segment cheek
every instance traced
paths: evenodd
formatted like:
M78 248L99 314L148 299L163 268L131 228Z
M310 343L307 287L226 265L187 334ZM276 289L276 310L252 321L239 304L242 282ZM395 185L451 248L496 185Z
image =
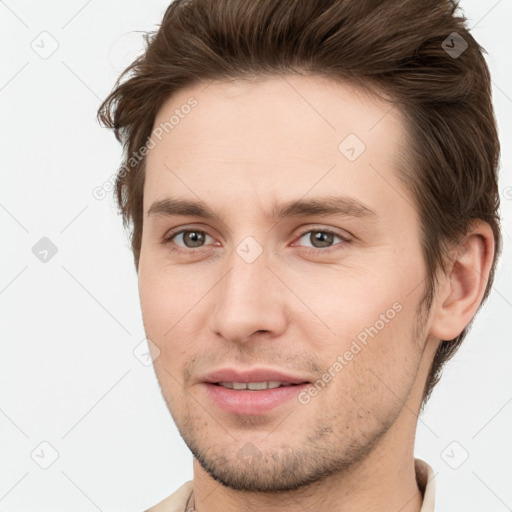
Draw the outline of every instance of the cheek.
M423 339L415 339L415 329L417 322L417 308L423 289L417 286L417 276L421 274L421 269L415 268L391 271L391 264L387 273L377 268L373 273L370 268L338 272L334 280L333 275L320 274L307 278L296 291L325 324L321 324L310 314L296 317L308 343L320 356L326 372L339 376L334 378L338 383L340 400L352 401L352 397L360 397L362 402L373 403L378 410L380 401L394 401L393 396L404 396L412 382L421 356ZM365 397L365 389L370 390L370 395ZM344 397L346 389L352 390Z
M288 280L295 283L293 290L309 308L309 312L295 319L304 324L303 319L313 320L312 325L316 330L320 318L325 325L323 334L328 334L327 327L331 330L330 339L349 340L356 337L360 332L363 339L365 329L375 327L380 332L389 331L389 325L405 322L407 316L402 312L415 307L418 298L415 293L411 293L413 281L404 275L392 275L391 273L375 272L367 268L350 268L326 272L304 273L299 281L290 274ZM301 306L295 301L297 305L296 314Z
M139 275L139 293L144 326L147 337L157 346L160 352L158 357L153 362L157 376L166 391L172 394L179 393L182 388L184 362L189 360L201 349L198 341L205 338L201 331L204 327L204 319L197 317L202 313L201 300L205 295L212 285L195 276L189 275L190 270L170 269L152 262L147 265L145 261L141 259Z
M344 416L347 432L355 430L370 437L372 432L383 425L390 425L402 409L414 384L421 355L418 345L413 338L414 315L412 310L403 309L389 316L387 325L384 320L370 321L360 330L360 322L346 322L345 325L339 324L339 331L344 333L324 356L325 372L321 379L329 382L326 390L319 393L320 409L328 411L332 417Z
M194 307L209 289L208 283L197 274L185 266L183 268L171 267L155 259L151 260L141 258L138 284L142 313L146 327L159 337L169 337L172 331L167 335L170 328L174 329L179 323L182 318L186 321L189 315L193 313Z

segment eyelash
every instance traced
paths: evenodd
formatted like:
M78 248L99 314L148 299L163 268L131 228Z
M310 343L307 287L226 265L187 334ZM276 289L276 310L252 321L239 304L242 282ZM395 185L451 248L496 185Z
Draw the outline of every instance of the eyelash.
M344 245L350 242L350 239L337 232L330 229L319 229L311 228L302 232L301 232L297 239L298 240L308 233L315 232L324 233L338 237L341 241L330 247L323 248L303 247L301 248L308 254L328 254L336 250L340 250L339 245ZM172 243L172 239L178 235L188 232L198 232L210 236L208 233L203 230L198 229L190 228L172 232L165 236L161 243L168 244ZM178 253L185 254L189 254L200 251L203 247L186 249L175 244L174 245L171 250Z

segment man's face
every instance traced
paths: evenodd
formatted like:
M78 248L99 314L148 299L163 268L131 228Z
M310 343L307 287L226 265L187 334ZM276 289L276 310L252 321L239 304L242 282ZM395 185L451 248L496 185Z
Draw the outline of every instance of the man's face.
M316 77L292 76L256 82L215 82L190 87L169 98L157 114L155 129L175 114L174 126L148 153L145 185L143 233L139 270L139 288L146 335L161 351L154 364L161 389L177 428L204 471L227 486L251 491L292 489L346 469L369 453L376 442L389 447L390 440L415 426L414 410L419 404L431 352L424 351L428 323L419 323L418 306L425 290L426 270L420 246L419 220L411 197L398 178L397 155L404 136L400 117L388 104L369 98L354 89ZM229 390L205 381L207 374L225 368L244 371L256 368L278 371L310 383L278 391ZM215 217L163 213L154 203L168 199L196 202L212 211ZM340 213L295 208L274 219L272 215L295 201L317 201L320 206L334 203L336 198L342 198ZM198 102L194 108L183 107L192 96Z

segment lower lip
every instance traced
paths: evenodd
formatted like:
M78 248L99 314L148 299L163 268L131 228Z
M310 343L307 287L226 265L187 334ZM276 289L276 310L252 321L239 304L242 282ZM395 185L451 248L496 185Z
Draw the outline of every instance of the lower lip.
M219 408L231 414L248 415L257 415L265 413L271 410L281 404L295 397L311 384L307 383L257 391L245 390L235 390L222 387L223 386L207 383L203 383L209 396Z

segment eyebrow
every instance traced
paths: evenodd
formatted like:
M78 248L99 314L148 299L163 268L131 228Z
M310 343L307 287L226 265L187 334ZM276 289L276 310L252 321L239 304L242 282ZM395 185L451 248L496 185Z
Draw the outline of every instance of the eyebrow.
M303 199L274 204L270 215L266 217L273 221L278 221L286 217L296 217L312 215L338 215L359 218L374 219L378 217L377 213L356 199L346 196L327 196L307 200ZM210 208L203 203L194 201L166 198L153 203L149 209L146 215L177 216L190 216L208 219L220 218Z

